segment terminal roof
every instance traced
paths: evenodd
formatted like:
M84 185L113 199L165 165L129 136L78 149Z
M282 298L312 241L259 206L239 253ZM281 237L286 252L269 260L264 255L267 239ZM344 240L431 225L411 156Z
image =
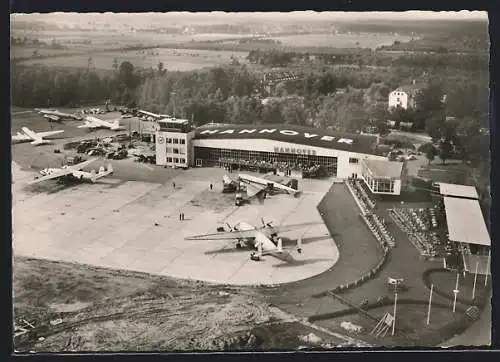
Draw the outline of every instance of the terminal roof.
M277 124L255 125L213 125L209 124L196 128L194 139L266 139L300 145L318 147L358 153L371 154L378 154L376 151L377 139L375 136L336 132L329 130L293 125Z
M465 198L478 199L478 195L475 186L469 186L456 184L444 183L438 183L439 187L440 194L446 196L464 197Z
M400 178L402 173L403 167L403 163L399 162L382 160L371 160L365 159L367 160L362 160L370 171L374 178Z
M450 240L456 242L481 245L490 246L491 242L478 200L457 198L455 197L444 197L444 201L449 237Z

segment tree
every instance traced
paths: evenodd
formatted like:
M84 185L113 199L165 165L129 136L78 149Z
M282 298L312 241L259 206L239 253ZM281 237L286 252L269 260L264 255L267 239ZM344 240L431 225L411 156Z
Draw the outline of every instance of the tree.
M417 108L422 110L426 112L434 111L443 109L443 101L442 103L444 93L441 84L432 84L425 88L421 89L417 94L415 98Z
M443 164L445 164L445 161L450 158L452 147L451 143L449 139L446 138L442 140L441 141L439 145L439 157L442 161Z
M118 72L119 66L117 58L114 58L113 62L112 67L115 72Z
M287 101L283 102L281 110L282 116L286 124L304 125L305 121L305 114L304 107L301 101L296 99L292 99Z
M426 157L428 161L428 166L434 160L436 155L437 155L437 151L433 145L431 144L426 153Z

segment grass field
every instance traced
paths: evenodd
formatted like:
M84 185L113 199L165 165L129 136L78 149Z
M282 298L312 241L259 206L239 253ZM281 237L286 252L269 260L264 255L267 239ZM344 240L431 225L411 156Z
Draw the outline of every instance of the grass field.
M165 34L152 32L108 31L80 31L70 30L50 31L38 31L37 36L38 40L44 42L49 43L54 39L64 45L73 46L82 43L87 40L91 40L91 47L102 47L117 46L122 47L136 45L158 45L163 43L178 44L194 41L202 41L215 40L229 38L247 37L250 35L213 33L209 34L205 33L195 34ZM12 35L16 37L25 37L24 31L15 30Z
M372 33L365 33L363 34L315 34L293 35L271 37L271 39L279 40L284 45L291 47L313 46L324 47L347 48L355 48L359 47L364 48L370 48L374 49L382 45L388 45L393 44L394 41L409 41L412 37L397 35L382 34Z
M104 69L111 70L115 58L119 64L124 61L129 61L137 67L149 68L150 67L156 67L160 61L164 64L165 68L171 71L187 71L202 68L228 64L233 56L237 58L240 63L245 63L246 52L217 51L205 50L175 49L162 49L157 48L153 49L122 51L114 51L98 52L91 55L93 63L96 69ZM22 64L31 65L38 64L48 66L84 68L88 66L89 53L82 53L69 56L53 57L38 59L35 58L23 61Z

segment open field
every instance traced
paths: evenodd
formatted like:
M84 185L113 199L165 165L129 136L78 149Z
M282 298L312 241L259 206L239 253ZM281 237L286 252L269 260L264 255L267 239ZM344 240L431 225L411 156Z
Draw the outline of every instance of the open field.
M37 59L32 55L36 52L37 56L40 57L59 56L63 56L71 54L88 53L89 49L75 47L70 49L61 49L39 46L11 46L11 59Z
M229 64L233 55L240 63L244 63L247 53L243 52L179 49L163 49L155 48L146 50L114 51L98 52L91 54L93 63L96 69L112 69L115 58L120 63L124 61L129 61L137 67L147 68L151 67L155 68L159 62L163 62L165 68L171 71L187 71L207 67L212 67ZM47 66L68 67L84 68L88 65L89 53L82 53L69 56L51 57L40 59L35 59L23 60L21 64L32 65L39 64Z
M249 37L249 35L222 33L177 34L171 34L152 32L112 31L114 30L104 31L105 30L97 31L61 30L55 31L53 30L37 31L37 38L43 42L50 43L54 39L65 46L99 47L97 48L110 47L121 47L141 45L144 46L153 45L160 45L165 43L172 44L179 44L198 41L208 41L229 38L242 38ZM27 34L20 30L15 30L12 35L16 37L23 37ZM83 42L90 40L90 44L83 44Z
M372 33L350 34L346 33L344 34L305 34L270 37L270 39L278 40L284 45L290 47L315 46L322 47L347 48L370 48L374 49L382 45L391 45L395 41L409 41L411 37L399 35L395 35Z
M31 332L16 339L15 348L19 351L34 350L38 352L79 351L130 351L256 349L296 348L302 343L297 339L300 335L309 333L312 329L297 322L294 318L267 304L256 289L210 285L124 271L114 271L79 265L16 257L14 263L14 275L13 294L15 310L15 320L26 319L36 327ZM314 330L324 341L336 345L346 341ZM54 326L48 322L61 317L62 324Z

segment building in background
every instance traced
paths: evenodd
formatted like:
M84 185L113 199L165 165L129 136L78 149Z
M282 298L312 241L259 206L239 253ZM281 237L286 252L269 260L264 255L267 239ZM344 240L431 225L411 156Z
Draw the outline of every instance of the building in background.
M342 133L338 133L328 130L281 124L279 125L208 125L197 128L191 141L191 150L195 167L219 167L247 169L258 171L267 171L274 170L284 172L288 171L298 177L301 171L305 171L312 168L319 167L323 169L325 174L331 177L343 179L354 177L361 174L361 160L366 159L383 160L387 159L378 150L377 137L366 135Z
M401 87L396 89L389 93L388 102L388 109L401 107L405 109L412 108L416 108L416 101L415 99L420 89L420 88L413 84L413 85Z

